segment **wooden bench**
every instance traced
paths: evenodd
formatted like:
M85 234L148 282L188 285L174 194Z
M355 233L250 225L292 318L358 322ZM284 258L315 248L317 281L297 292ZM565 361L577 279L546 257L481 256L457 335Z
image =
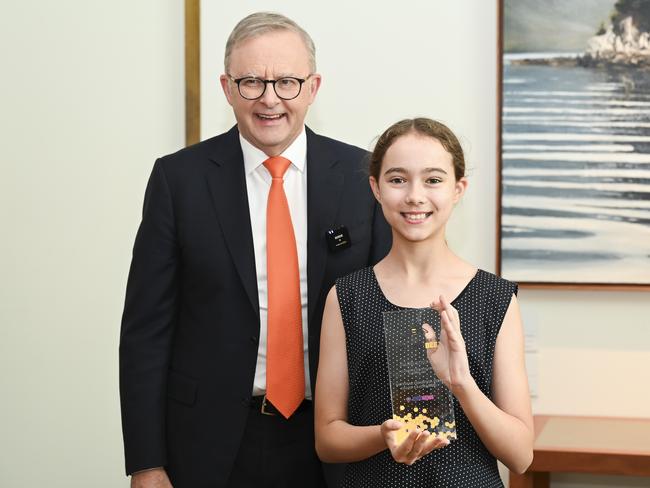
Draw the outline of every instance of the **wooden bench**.
M548 488L550 484L550 474L556 472L566 472L613 475L650 476L650 419L640 419L564 416L534 416L535 427L534 460L524 475L510 474L510 488Z

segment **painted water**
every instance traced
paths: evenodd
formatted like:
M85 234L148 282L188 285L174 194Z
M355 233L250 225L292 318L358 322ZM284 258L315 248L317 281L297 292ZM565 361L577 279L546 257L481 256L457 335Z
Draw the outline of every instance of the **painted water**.
M512 65L509 60L526 56L505 54L504 59L502 133L502 275L516 281L575 283L650 283L650 72L626 68L613 70L541 65Z

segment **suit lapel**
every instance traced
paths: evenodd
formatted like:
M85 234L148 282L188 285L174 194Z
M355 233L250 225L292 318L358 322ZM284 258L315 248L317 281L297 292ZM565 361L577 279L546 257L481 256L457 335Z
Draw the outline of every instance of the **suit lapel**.
M334 226L339 207L341 193L344 181L344 175L337 165L338 159L324 145L321 137L315 134L307 127L307 213L308 217L307 254L308 298L308 324L312 323L313 314L322 288L328 252L325 236L326 231ZM310 332L319 330L319 327L309 327Z
M207 181L217 216L224 235L227 247L255 312L259 314L258 294L253 241L248 200L243 157L238 132L235 125L225 136L224 142L210 158L214 164L208 173Z
M208 172L207 181L217 216L230 254L255 312L259 314L258 295L254 251L243 158L237 129L235 127L225 134L225 139L210 159L214 163ZM337 166L338 160L323 143L320 137L307 128L307 210L308 218L307 241L308 311L308 323L311 323L321 290L327 261L328 250L325 238L326 231L338 224L335 220L338 213L341 193L345 176ZM311 331L319 328L310 327Z

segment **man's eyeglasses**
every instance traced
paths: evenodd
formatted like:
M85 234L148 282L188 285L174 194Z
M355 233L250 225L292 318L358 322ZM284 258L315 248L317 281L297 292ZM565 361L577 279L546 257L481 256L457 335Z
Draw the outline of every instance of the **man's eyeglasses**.
M294 77L284 77L273 80L266 80L255 77L244 77L236 79L228 74L229 79L237 84L239 93L244 99L251 100L255 100L261 98L264 94L268 84L271 84L278 98L285 100L290 100L299 96L303 83L309 79L313 74L308 75L305 79Z

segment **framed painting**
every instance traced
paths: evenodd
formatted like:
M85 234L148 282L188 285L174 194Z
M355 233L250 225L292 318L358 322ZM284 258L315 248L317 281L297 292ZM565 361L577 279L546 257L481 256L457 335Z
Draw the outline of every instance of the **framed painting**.
M568 2L549 0L499 0L498 141L497 267L500 274L525 286L579 288L650 289L650 0L579 0Z
M185 0L184 4L185 58L185 109L186 145L194 144L200 141L200 118L201 114L200 105L200 98L201 94L200 85L200 0Z

